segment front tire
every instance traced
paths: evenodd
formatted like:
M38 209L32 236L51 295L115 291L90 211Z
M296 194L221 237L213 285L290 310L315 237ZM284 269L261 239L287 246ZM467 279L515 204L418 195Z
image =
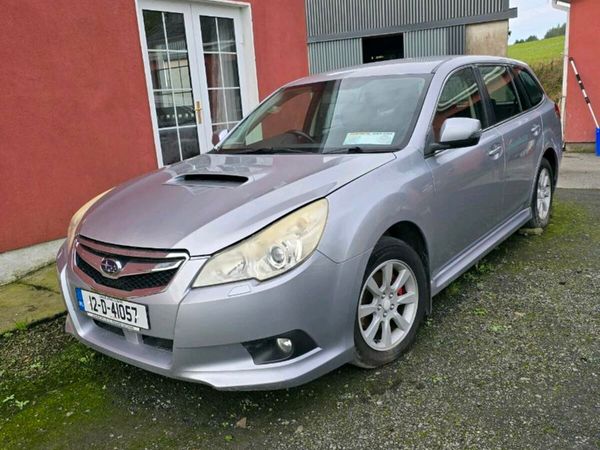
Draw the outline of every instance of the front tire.
M553 172L550 163L545 159L542 160L536 179L531 205L533 217L527 225L530 228L545 228L549 223L554 190L554 181Z
M425 314L426 305L429 300L429 288L425 268L421 259L415 250L403 241L389 237L383 237L376 246L369 260L364 277L356 314L354 332L355 350L354 365L365 368L373 368L392 362L408 349L415 339L416 332Z

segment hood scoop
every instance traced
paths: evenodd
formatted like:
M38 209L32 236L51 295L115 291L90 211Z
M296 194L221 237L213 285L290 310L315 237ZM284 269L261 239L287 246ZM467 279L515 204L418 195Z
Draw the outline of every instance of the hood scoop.
M203 173L190 173L177 176L168 181L167 184L183 186L193 188L234 188L243 184L250 180L249 178L241 175L221 174Z

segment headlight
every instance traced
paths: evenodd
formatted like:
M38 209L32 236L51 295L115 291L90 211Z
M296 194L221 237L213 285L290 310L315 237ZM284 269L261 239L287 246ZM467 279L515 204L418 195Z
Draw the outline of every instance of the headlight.
M208 286L248 279L265 280L281 274L293 268L305 260L316 248L322 235L328 214L328 204L326 200L322 199L306 206L280 219L258 233L242 242L215 255L205 264L194 282L193 287Z
M79 209L73 216L69 224L67 238L67 248L70 248L74 240L76 231L79 224L81 220L90 207L94 204L101 198L113 189L111 188L90 200Z

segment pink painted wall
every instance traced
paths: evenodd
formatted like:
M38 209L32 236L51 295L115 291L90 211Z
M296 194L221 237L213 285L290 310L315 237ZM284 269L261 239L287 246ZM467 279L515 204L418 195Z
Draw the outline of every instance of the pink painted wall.
M2 91L0 98L0 218L0 252L27 246L65 236L70 217L85 202L99 193L128 179L156 169L157 163L134 0L115 0L108 2L93 0L4 0L2 4L2 26L0 30L0 84ZM304 4L302 0L252 0L252 9L259 89L261 99L283 83L308 74L308 66Z
M600 121L600 51L598 47L598 39L600 35L600 0L572 0L570 13L569 56L574 58L583 81L596 113ZM595 142L595 125L583 97L572 69L569 66L565 119L565 141L572 143Z

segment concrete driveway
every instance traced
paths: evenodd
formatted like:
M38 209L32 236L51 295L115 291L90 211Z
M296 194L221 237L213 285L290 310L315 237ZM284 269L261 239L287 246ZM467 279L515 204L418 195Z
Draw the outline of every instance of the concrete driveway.
M559 188L572 189L600 189L600 158L590 153L574 153L566 152L563 157L558 186Z
M62 317L0 338L0 448L108 448L177 448L188 449L237 448L338 448L370 448L453 449L477 448L594 449L600 446L600 280L598 269L600 254L600 190L560 190L551 224L542 236L515 235L435 299L433 314L419 332L416 343L404 358L378 370L367 371L347 366L303 387L285 391L246 393L218 392L208 387L171 380L139 370L91 351L64 334Z

